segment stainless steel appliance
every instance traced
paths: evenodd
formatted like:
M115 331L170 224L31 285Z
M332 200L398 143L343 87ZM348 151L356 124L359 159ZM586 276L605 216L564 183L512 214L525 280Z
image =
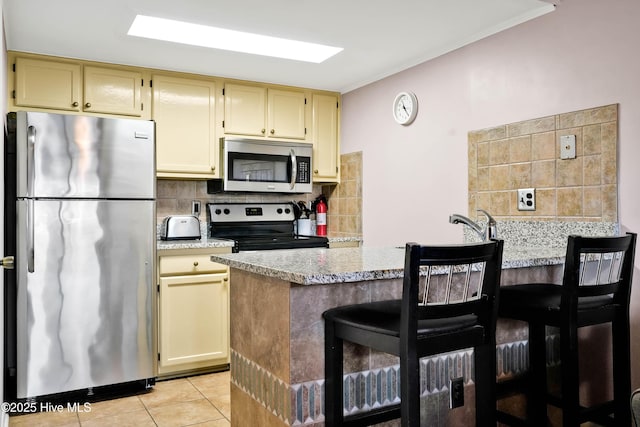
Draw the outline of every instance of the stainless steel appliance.
M222 180L208 180L208 193L214 193L224 191L237 192L308 193L312 191L312 145L308 143L302 143L232 138L221 138Z
M6 285L12 289L7 300L8 322L6 381L14 383L16 398L27 398L137 381L150 385L154 384L157 368L157 356L154 320L156 299L155 272L155 125L150 121L91 117L33 112L9 113L5 153L7 170L15 169L15 179L5 179L6 229L15 228L15 234L5 241L5 252L15 249L15 274Z
M209 232L210 237L217 238L230 239L234 241L233 252L259 250L328 247L328 238L318 236L298 236L294 234L295 213L292 203L208 203L206 207Z
M193 215L172 215L164 218L161 227L161 240L184 240L201 239L200 223L198 218Z

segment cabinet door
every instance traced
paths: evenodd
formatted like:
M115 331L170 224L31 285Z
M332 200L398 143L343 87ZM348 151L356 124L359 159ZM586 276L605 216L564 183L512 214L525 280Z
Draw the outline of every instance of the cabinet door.
M228 327L228 273L199 275L169 276L160 278L159 343L161 367L174 367L178 370L184 367L179 365L197 364L201 367L206 366L209 361L211 366L227 363L229 354Z
M26 58L16 58L15 76L16 80L15 95L15 105L19 106L72 111L80 111L80 92L81 68L79 64Z
M296 139L305 139L305 108L306 100L303 92L268 89L268 136L277 138Z
M266 136L266 89L261 87L235 84L225 84L225 107L224 130L226 134L231 134L253 136Z
M339 166L338 113L338 96L315 94L313 96L313 121L312 125L313 143L314 148L313 153L313 165L314 173L313 177L314 181L327 182L337 182L339 179Z
M83 108L84 112L101 113L134 116L142 116L142 110L141 97L142 75L138 72L89 66L84 66L84 99Z
M157 170L159 177L164 171L175 177L217 177L218 142L215 137L215 81L178 78L165 76L153 76L152 81L153 98L152 117L156 123L156 148Z

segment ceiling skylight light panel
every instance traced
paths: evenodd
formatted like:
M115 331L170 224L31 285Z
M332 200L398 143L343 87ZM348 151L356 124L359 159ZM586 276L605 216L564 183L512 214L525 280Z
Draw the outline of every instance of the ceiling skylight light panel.
M319 63L333 56L343 50L342 48L249 33L167 19L153 17L142 15L136 15L127 35L211 48L267 56L310 62Z

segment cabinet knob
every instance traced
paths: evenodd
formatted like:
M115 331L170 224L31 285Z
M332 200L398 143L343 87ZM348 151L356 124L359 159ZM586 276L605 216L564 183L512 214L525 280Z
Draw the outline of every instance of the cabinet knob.
M77 102L73 102L72 105L74 107L76 107L80 104Z
M88 101L85 105L85 108L90 108L91 106L91 105Z
M271 129L270 133L273 135L275 132L275 130L273 129Z
M316 168L314 171L314 174L318 174L318 170Z
M198 261L194 261L193 263L194 267L197 267L199 265Z
M266 131L267 130L263 128L261 131L261 132L263 135Z
M4 267L6 269L14 269L14 257L12 256L7 256L0 259L0 267Z
M216 167L215 169L215 166L212 166L211 169L213 171L215 171Z

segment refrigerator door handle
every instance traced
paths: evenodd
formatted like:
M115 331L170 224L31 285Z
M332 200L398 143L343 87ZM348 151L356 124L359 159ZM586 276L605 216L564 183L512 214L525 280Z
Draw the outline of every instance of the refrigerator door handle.
M33 126L29 126L27 130L27 196L33 196L33 188L35 177L35 152L36 132L36 128Z
M34 273L34 199L28 199L27 202L27 249L27 268L29 273Z

